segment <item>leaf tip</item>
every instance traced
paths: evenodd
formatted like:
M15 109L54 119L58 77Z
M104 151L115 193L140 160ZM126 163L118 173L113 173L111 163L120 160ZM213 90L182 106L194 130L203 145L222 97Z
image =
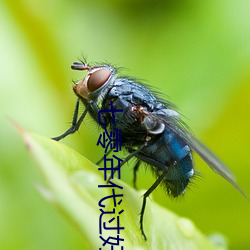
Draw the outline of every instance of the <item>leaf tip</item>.
M16 130L21 136L22 137L25 144L28 150L30 149L30 145L27 135L27 133L24 128L23 128L10 117L8 115L7 118L9 121L13 126Z

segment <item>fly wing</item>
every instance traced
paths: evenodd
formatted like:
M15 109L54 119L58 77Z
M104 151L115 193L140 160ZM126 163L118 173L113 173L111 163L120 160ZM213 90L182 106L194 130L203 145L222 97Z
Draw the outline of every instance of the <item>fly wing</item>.
M168 115L171 113L167 110L163 110L158 113L157 112L152 115L157 119L158 117L158 121L163 123L166 127L168 127L172 130L194 150L211 168L213 170L220 175L235 187L241 194L247 198L249 198L247 196L238 185L237 185L235 176L233 174L225 164L209 149L201 142L190 133L183 122L182 122L178 116L174 115ZM165 113L164 115L162 114Z
M209 149L201 142L187 131L186 129L181 126L176 125L178 126L170 126L173 131L177 133L204 161L217 173L220 175L235 187L241 194L247 198L248 198L241 188L237 185L235 176L233 174L227 166Z

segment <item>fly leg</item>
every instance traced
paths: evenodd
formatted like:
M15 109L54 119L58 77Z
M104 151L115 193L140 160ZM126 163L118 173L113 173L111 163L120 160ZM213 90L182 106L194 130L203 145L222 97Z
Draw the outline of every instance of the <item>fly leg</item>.
M79 98L76 103L71 127L64 133L62 135L52 138L54 140L58 141L62 139L70 134L71 134L77 131L79 128L88 111L89 107L89 105L88 104L86 108L80 117L78 121L77 118L78 120L79 104Z
M137 150L135 150L128 155L123 161L120 165L120 168L133 157L139 152L146 146L147 146L147 142L144 143L144 144L140 146ZM114 169L113 174L112 176L111 174L107 181L108 183L113 177L113 176L117 170L115 170Z
M162 181L165 176L167 172L166 170L165 172L163 172L148 190L144 193L143 198L142 206L140 214L140 229L145 241L147 240L147 238L143 228L143 219L146 206L146 201L147 197L151 194Z
M99 165L104 159L104 155L101 159L96 162L96 165ZM107 153L106 155L109 155L112 151L112 149L110 149Z
M141 163L140 159L139 161L138 159L134 167L133 172L133 186L136 190L137 189L136 186L137 172Z

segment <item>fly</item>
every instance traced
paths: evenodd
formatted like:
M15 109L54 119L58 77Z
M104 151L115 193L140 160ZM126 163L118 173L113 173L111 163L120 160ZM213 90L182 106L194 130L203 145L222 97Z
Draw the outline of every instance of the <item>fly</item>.
M71 67L74 70L80 70L87 71L86 76L74 85L73 90L78 98L76 104L71 127L63 134L52 139L58 141L78 130L87 113L89 113L98 124L98 110L110 110L110 101L112 100L114 109L121 109L124 111L113 114L115 117L116 128L121 129L121 138L122 146L126 149L129 154L124 160L121 165L122 166L133 157L137 159L134 169L134 187L136 179L136 172L141 164L145 163L149 165L157 178L150 188L144 193L140 217L140 229L145 240L146 240L146 235L143 228L143 218L146 206L146 202L147 198L159 184L163 185L170 196L175 197L183 194L195 173L194 164L192 157L192 151L196 152L211 168L229 182L240 192L246 197L244 193L236 183L236 179L232 173L220 159L202 143L190 133L181 119L180 114L175 110L175 106L168 101L159 98L145 85L127 77L118 77L116 69L110 65L107 64L91 66L84 62L74 62ZM108 112L104 112L102 118L108 129L113 130L112 115ZM78 118L80 101L85 105L85 110Z

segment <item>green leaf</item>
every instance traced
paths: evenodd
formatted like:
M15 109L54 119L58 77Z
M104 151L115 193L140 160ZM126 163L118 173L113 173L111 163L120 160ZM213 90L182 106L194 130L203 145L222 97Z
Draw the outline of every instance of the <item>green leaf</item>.
M111 188L98 188L98 185L102 185L106 184L103 179L103 172L97 170L99 168L74 150L60 143L41 136L26 132L19 128L19 130L30 153L37 163L39 169L44 177L44 185L38 185L39 190L47 200L53 204L80 232L86 244L83 249L106 249L110 249L110 246L102 247L102 242L99 236L99 218L101 213L98 203L101 199L111 194ZM120 237L124 238L124 242L119 243L127 249L187 249L226 249L226 244L213 244L207 237L201 233L189 219L182 218L155 203L152 199L148 199L144 219L144 227L148 240L145 242L139 229L139 215L142 201L141 197L144 191L137 191L127 185L120 180L115 179L113 182L123 187L123 189L115 190L116 193L123 193L124 196L121 205L116 208L117 212L124 208L124 212L120 216L120 226L125 227L125 230L121 230ZM102 237L107 238L110 236L117 237L117 230L103 230ZM111 211L113 208L111 202L107 203L109 199L104 201L105 207L104 211ZM103 221L109 221L113 216L103 215ZM116 226L115 220L109 225Z

